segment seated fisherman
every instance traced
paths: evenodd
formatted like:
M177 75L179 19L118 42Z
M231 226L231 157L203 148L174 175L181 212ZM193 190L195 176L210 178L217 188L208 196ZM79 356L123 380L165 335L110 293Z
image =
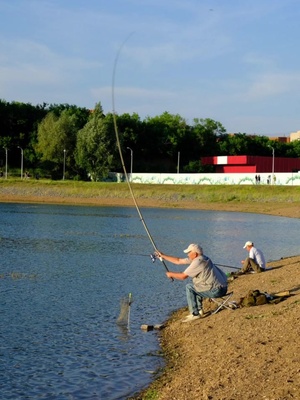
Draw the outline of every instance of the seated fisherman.
M241 271L239 271L239 274L241 274L249 272L253 270L254 272L259 273L265 271L266 267L265 259L263 254L262 251L254 247L254 243L250 241L247 241L244 246L243 248L247 250L249 253L248 257L244 260L241 261L242 265L243 265Z

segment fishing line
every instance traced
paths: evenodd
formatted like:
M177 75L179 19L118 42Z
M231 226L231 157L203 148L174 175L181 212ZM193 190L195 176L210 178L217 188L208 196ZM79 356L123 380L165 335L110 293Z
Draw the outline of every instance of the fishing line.
M115 108L115 93L114 95L115 81L116 69L119 57L122 49L127 41L133 34L132 32L124 41L120 47L117 53L114 63L112 81L112 102L113 116L114 128L121 162L124 173L129 190L136 209L140 219L146 232L151 243L156 253L158 250L145 221L138 205L131 185L129 180L123 157L119 136L117 124ZM163 265L168 272L169 270L163 259L161 257L159 258ZM173 281L173 278L170 279Z
M234 269L239 270L242 268L226 265L214 263L216 265L220 267L224 267Z

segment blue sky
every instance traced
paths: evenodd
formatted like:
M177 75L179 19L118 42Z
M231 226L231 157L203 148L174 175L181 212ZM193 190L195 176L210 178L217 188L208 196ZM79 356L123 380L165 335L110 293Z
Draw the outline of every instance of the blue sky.
M118 58L115 79L115 109L118 114L137 112L141 118L157 116L166 111L182 116L191 125L194 118L211 118L222 123L228 132L242 132L273 136L286 136L300 129L300 63L299 40L300 2L296 0L72 0L0 0L0 98L9 101L19 101L34 104L49 103L65 103L90 108L100 101L105 113L112 111L112 79L114 63L120 48L124 43Z

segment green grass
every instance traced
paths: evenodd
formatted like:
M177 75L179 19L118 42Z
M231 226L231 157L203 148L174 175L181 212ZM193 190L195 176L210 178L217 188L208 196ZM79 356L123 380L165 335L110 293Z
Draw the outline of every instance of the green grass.
M230 203L249 202L272 203L283 203L300 202L300 186L285 186L221 185L212 186L210 185L187 185L137 184L135 183L131 185L136 198L159 200L169 202L184 201L196 201L210 203ZM28 195L40 195L89 198L130 198L131 196L127 183L82 182L65 180L65 181L40 180L30 179L26 180L14 179L0 179L0 194L16 194L24 193Z

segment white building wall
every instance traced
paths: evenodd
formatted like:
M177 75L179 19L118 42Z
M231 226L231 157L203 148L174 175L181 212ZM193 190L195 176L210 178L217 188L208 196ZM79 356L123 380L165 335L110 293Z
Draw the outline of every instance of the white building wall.
M234 173L226 174L222 173L218 174L217 173L203 174L199 173L191 174L176 174L178 173L171 174L161 173L163 174L155 173L133 173L131 177L128 173L129 180L134 183L157 184L173 184L212 185L222 185L226 184L231 185L256 185L255 177L256 173ZM278 173L274 174L275 180L269 184L290 186L295 185L300 185L300 172L296 173ZM268 177L272 181L272 173L260 173L260 184L268 184ZM116 180L120 182L125 180L124 174L114 174Z

